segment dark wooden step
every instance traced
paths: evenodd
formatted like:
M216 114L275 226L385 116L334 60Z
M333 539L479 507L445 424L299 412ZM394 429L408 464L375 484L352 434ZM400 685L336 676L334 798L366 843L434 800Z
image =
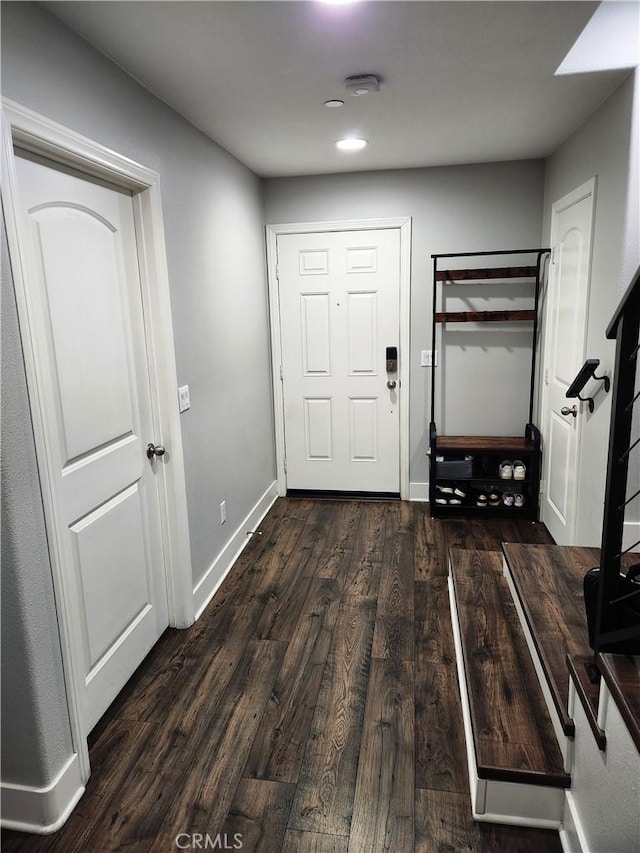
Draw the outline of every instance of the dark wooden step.
M502 573L502 554L494 551L453 550L449 551L453 578L478 776L480 778L561 788L570 787L570 776L564 771L562 756L507 582Z
M567 655L582 657L592 655L589 644L583 593L583 579L588 570L599 564L599 549L592 548L546 545L527 546L514 543L505 543L503 549L513 582L564 732L569 736L574 735L574 724L567 711L569 685L568 678Z

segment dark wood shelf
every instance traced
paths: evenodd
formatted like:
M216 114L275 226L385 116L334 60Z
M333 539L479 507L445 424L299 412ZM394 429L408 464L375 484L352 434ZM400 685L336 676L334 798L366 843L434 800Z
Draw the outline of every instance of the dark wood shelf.
M454 282L474 280L487 280L521 278L535 278L537 273L537 268L534 266L527 266L523 267L512 267L445 270L436 273L436 281L452 283Z
M443 324L526 322L531 330L531 369L529 375L529 409L523 436L438 436L436 424L436 372L433 363L431 370L431 410L429 426L430 479L429 496L432 516L442 517L457 514L516 515L523 519L537 520L539 505L539 484L541 460L540 434L533 422L536 351L540 286L541 258L551 250L542 248L437 254L433 255L432 330L432 351L437 347L437 329L440 324L442 348L449 337ZM502 491L526 491L527 501L525 507L451 507L435 504L435 483L441 479L457 479L477 483L479 488L493 487ZM447 295L455 296L455 291L447 290L447 286L467 281L474 287L489 283L508 284L510 280L520 280L519 285L531 286L530 301L505 303L493 299L497 294L493 287L483 293L494 301L488 303L496 308L511 304L515 310L447 310ZM526 480L502 480L497 470L497 460L476 460L466 465L438 465L436 457L448 453L458 454L481 455L501 454L503 459L524 459L526 466ZM440 261L454 266L466 263L470 267L457 269L437 269ZM448 476L457 469L468 476L459 478ZM499 328L495 334L496 346L500 347L501 332ZM473 423L473 413L469 412L469 424ZM493 381L490 372L486 378L487 383ZM494 473L498 476L486 476L485 472ZM438 468L446 477L438 476ZM484 262L489 266L479 267Z
M436 323L491 322L532 321L535 319L535 311L531 310L505 310L503 311L473 311L439 312L435 313L435 319Z
M532 441L522 436L455 436L437 435L436 440L436 451L479 452L490 452L531 453L535 451L535 447Z

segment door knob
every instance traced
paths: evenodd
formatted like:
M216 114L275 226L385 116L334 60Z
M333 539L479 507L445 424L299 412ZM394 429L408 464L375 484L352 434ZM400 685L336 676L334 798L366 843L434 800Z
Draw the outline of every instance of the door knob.
M390 378L387 382L387 387L391 390L395 389L396 387L396 380Z
M155 456L159 457L163 456L167 452L164 446L160 444L156 445L151 442L147 445L146 454L149 459L151 459Z
M571 415L575 418L578 413L576 403L571 407L562 407L560 411L562 415L567 416Z

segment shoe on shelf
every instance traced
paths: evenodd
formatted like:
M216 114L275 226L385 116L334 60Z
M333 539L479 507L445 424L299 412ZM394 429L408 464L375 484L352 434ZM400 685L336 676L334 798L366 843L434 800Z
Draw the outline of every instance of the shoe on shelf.
M437 483L435 488L437 492L441 494L452 495L454 490L452 485L444 485Z
M526 467L523 461L519 460L513 460L513 480L524 480L526 476Z
M466 498L467 492L465 488L456 483L453 489L453 494L460 498Z
M509 492L504 492L502 499L504 506L508 507L512 507L515 501L515 497L513 493Z
M514 506L520 508L524 506L526 499L524 494L520 493L516 493L514 496Z
M488 498L489 506L495 507L500 506L501 502L501 498L500 494L496 491L492 490L489 494Z
M457 497L453 497L449 500L449 504L453 506L459 506L462 504L462 500Z
M435 499L435 503L441 505L448 505L449 501L446 497L436 497Z
M488 498L486 494L482 492L479 492L476 498L476 505L479 507L486 507L488 504Z
M501 479L512 479L513 475L513 464L511 460L503 460L499 465L498 473Z

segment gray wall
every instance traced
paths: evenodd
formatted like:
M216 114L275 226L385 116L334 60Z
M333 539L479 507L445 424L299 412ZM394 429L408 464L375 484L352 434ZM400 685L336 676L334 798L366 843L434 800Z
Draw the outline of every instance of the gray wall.
M426 458L430 379L429 370L420 367L420 350L431 348L432 253L538 247L540 243L544 176L543 161L518 162L312 177L272 179L265 180L265 215L267 224L412 216L411 320L410 481L415 484L428 482L428 467ZM468 326L448 330L444 356L440 344L438 373L439 431L454 434L523 434L528 412L530 337L517 328L489 329ZM505 286L483 289L483 296L504 294ZM521 305L521 288L509 290L515 297L509 308ZM504 307L504 303L478 302L479 307Z
M61 655L42 506L19 331L3 223L1 268L2 370L0 433L2 437L0 463L2 595L1 600L2 673L2 762L9 772L2 780L38 786L45 786L60 768L60 764L71 752L71 739L67 715Z
M2 4L2 78L3 95L160 172L179 383L190 385L192 409L182 416L194 585L202 576L275 477L261 182L249 170L154 97L34 3ZM7 602L26 599L29 613L17 605L8 623L13 629L3 649L3 671L12 672L12 689L3 695L3 718L13 741L3 757L3 781L43 784L68 756L69 743L59 730L66 717L58 656L45 679L34 662L55 659L55 618L49 565L43 542L42 515L32 497L28 512L20 512L20 527L26 550L15 548L10 535L3 544L3 589L7 577ZM4 364L3 390L25 400L25 380L17 357ZM33 460L33 448L16 447L10 433L3 455L9 471L20 467L25 456ZM60 719L55 727L50 716L41 737L33 737L39 699L54 706ZM10 303L3 312L3 333L15 343L16 309ZM29 421L23 411L21 441L28 442ZM220 526L219 503L227 501L227 524ZM29 486L32 495L39 494L31 463ZM37 598L28 589L37 583ZM40 631L32 628L41 616Z
M639 117L637 71L559 148L547 162L544 211L544 240L550 240L551 207L553 203L595 175L597 179L591 284L586 349L586 357L601 359L600 374L613 372L615 345L605 339L605 332L620 298L639 262L638 205L638 131ZM600 393L596 399L596 408L592 415L585 412L579 461L580 471L578 506L577 543L589 546L600 546L607 457L611 396ZM630 470L630 484L640 482L637 462ZM628 521L639 519L637 501L627 514ZM598 383L589 386L596 391Z
M160 172L179 383L190 385L192 408L182 418L194 577L197 582L259 497L274 479L274 459L261 189L260 180L230 155L190 125L34 3L3 4L2 94ZM219 523L219 502L227 500L228 521L223 529Z

